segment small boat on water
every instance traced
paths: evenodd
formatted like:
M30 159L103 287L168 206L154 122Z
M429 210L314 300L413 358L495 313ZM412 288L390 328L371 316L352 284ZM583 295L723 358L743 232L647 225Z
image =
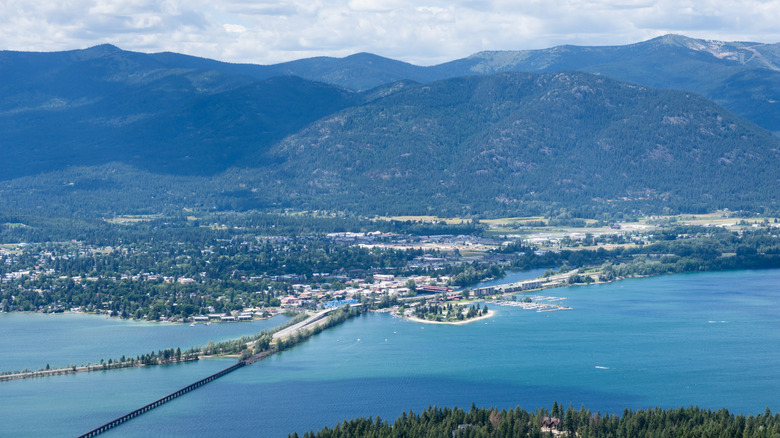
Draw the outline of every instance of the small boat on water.
M192 327L192 326L196 326L197 324L197 322L193 322L189 325Z

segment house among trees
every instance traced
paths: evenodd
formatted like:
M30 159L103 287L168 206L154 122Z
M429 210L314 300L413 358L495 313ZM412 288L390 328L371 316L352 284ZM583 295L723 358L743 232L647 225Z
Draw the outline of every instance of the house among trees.
M459 424L457 428L452 431L452 437L454 438L461 434L462 433L472 425L470 424Z
M541 427L544 429L555 430L559 429L561 421L559 418L551 417L545 417L547 416L543 417L541 423Z

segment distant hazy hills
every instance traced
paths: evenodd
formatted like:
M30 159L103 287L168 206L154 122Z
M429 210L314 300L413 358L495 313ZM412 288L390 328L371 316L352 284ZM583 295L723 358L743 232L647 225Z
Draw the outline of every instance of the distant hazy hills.
M780 134L780 44L769 44L738 42L734 43L694 39L677 35L668 35L643 42L624 46L594 47L562 46L538 50L481 52L466 58L430 67L421 67L367 54L360 54L341 59L316 58L268 67L276 71L342 86L351 89L360 90L403 79L425 82L469 75L484 75L510 71L525 72L544 72L578 70L656 88L666 88L696 92L765 128Z
M578 70L656 88L666 88L696 92L771 131L780 133L780 44L742 43L731 43L693 39L676 35L669 35L640 43L624 46L602 47L586 47L564 46L541 50L513 52L485 52L451 63L475 73L484 73L504 71L545 71Z
M617 47L566 47L524 52L486 52L438 66L420 67L363 53L342 59L314 58L270 66L232 64L171 53L139 54L106 45L78 51L50 53L0 52L0 201L0 207L92 213L173 210L184 208L233 209L274 207L349 210L370 213L514 214L564 208L592 212L640 209L647 211L703 211L717 208L776 209L780 177L780 139L692 92L656 89L671 88L690 90L713 99L758 124L778 131L778 45L718 43L668 36L637 44Z
M401 80L425 82L470 75L485 75L503 72L544 72L578 70L651 87L693 91L724 106L733 112L775 133L780 133L780 44L768 44L747 42L726 42L695 39L677 35L668 35L647 41L629 45L600 47L564 46L535 50L481 52L465 58L434 66L422 67L370 54L362 53L342 58L319 57L267 66L223 64L180 55L152 54L157 60L194 68L208 68L225 72L246 74L258 78L266 78L278 75L292 75L360 91Z

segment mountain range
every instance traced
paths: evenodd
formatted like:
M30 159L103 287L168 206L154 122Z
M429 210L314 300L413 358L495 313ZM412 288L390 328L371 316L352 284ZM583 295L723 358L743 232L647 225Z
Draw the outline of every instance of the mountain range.
M755 43L720 43L671 35L632 45L609 47L559 47L535 51L485 52L437 66L421 67L368 54L338 58L314 58L268 66L227 63L172 53L142 54L105 45L83 50L50 53L0 52L0 149L0 205L7 210L75 212L94 214L149 212L186 208L213 209L279 208L345 210L363 213L522 214L569 208L588 215L612 211L708 211L718 208L776 210L780 163L780 140L769 131L780 132L780 46Z
M505 72L546 72L576 70L655 88L665 88L696 92L772 132L780 133L780 45L749 42L727 42L697 39L676 35L667 35L642 42L621 46L559 46L547 49L510 51L486 51L439 65L423 67L367 53L360 53L343 58L316 57L273 65L229 64L169 53L149 55L154 59L170 67L215 70L226 73L247 75L257 79L266 79L274 76L289 75L340 86L350 90L361 91L402 80L410 80L422 83L470 75L486 75Z

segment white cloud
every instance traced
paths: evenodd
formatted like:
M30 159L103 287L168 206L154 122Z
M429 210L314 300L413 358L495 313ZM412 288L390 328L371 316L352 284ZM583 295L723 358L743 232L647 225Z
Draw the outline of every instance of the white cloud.
M45 51L81 48L103 43L111 43L128 50L148 51L173 51L235 62L273 63L312 56L343 56L364 51L425 65L451 60L482 50L542 48L560 44L595 45L626 44L668 33L711 39L774 42L780 41L780 0L616 0L484 0L418 1L402 0L207 0L1 0L0 5L0 49Z
M389 12L406 8L407 8L411 5L407 2L402 0L350 0L347 5L351 11Z
M224 24L223 26L226 32L233 33L242 33L247 31L247 30L244 26L235 24Z

